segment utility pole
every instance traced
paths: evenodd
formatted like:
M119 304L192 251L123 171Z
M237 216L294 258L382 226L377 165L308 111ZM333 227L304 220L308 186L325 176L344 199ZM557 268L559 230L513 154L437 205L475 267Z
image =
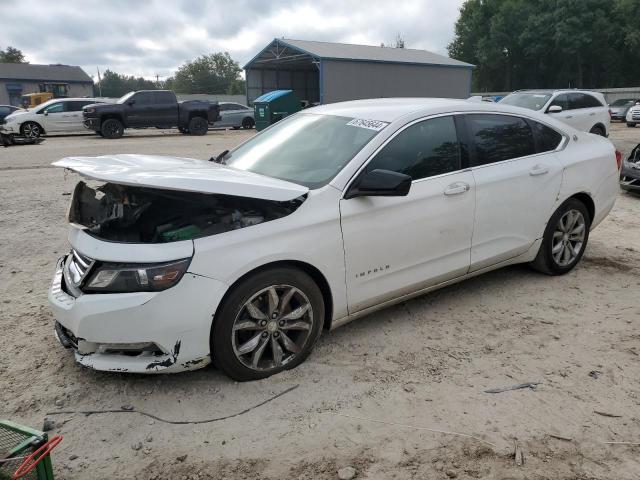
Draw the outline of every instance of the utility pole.
M98 67L95 68L97 68L98 84L99 92L99 96L102 97L101 85L101 81L100 72Z

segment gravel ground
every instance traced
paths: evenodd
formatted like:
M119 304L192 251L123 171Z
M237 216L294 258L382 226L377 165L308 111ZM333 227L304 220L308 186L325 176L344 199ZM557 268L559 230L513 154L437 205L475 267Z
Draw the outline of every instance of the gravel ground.
M613 212L592 234L583 262L564 277L546 277L521 266L505 268L388 309L324 335L308 361L298 368L263 381L237 384L211 367L196 372L162 376L142 376L95 372L80 368L55 339L46 294L56 258L67 250L65 212L76 178L48 165L63 156L117 153L148 153L207 158L247 138L253 132L215 131L203 137L189 137L166 131L141 131L114 142L94 136L51 137L40 145L0 149L0 316L0 416L41 429L45 418L54 420L53 431L66 437L53 455L57 478L66 479L231 479L332 479L353 474L358 478L638 479L640 472L640 310L637 293L640 287L640 198L621 193ZM49 414L56 411L118 409L130 406L166 420L193 421L246 413L213 423L175 425L132 412L99 414ZM611 139L625 154L640 140L640 130L614 124ZM542 382L538 387L490 395L483 390L528 382ZM524 456L524 465L516 465L513 454L516 441ZM282 392L287 392L267 404L249 409Z

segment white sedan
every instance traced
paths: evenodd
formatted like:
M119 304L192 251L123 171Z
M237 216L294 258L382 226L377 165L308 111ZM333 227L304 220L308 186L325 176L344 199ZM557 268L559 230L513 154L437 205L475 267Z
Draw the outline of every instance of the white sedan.
M5 117L4 123L0 122L0 132L7 135L19 135L29 138L37 138L44 134L78 132L87 132L83 125L82 107L92 104L104 102L104 99L88 98L66 98L50 100L31 109L17 111Z
M67 158L55 163L93 181L76 185L69 214L71 252L59 260L49 295L59 341L74 350L78 363L97 370L140 372L172 372L201 368L212 360L229 376L238 380L260 379L302 363L324 330L330 330L377 309L509 264L526 263L549 275L561 275L575 267L584 253L590 233L608 214L617 198L620 157L606 138L576 130L545 115L501 105L442 99L382 99L339 103L312 108L282 120L212 162L172 157L131 155Z

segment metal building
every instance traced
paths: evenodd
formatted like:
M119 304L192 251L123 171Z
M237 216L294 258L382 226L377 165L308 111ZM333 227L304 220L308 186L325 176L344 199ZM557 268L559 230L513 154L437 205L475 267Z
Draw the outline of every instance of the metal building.
M264 93L280 89L292 89L299 99L312 103L331 103L341 101L368 98L395 97L434 97L467 98L470 94L473 65L423 50L284 39L275 39L245 65L248 104Z

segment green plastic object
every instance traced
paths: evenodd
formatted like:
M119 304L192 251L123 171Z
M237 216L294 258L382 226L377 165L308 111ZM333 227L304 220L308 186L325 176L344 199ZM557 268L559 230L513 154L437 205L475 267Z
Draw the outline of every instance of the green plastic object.
M294 95L292 90L277 90L262 95L254 100L254 117L256 130L260 131L281 119L285 117L301 110L301 104L298 98Z
M194 225L189 225L177 229L166 231L161 234L162 239L166 242L170 242L184 240L188 240L193 238L201 232L200 228Z
M30 455L49 439L46 433L5 420L0 420L0 480L7 480L12 479L14 473L23 461L23 457ZM39 462L34 470L22 478L26 480L54 480L53 468L50 455L48 455Z

